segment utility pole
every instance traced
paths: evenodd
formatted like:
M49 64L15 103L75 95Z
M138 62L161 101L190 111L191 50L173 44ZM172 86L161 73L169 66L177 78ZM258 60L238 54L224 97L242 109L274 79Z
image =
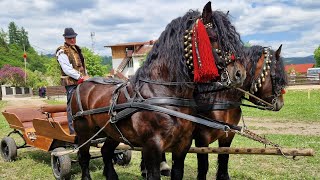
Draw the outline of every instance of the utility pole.
M25 46L23 43L24 50L24 54L23 54L25 69L25 74L24 78L25 82L25 87L26 85L26 61L27 55L25 50Z
M91 32L91 36L92 46L91 50L94 52L94 42L95 44L94 40L95 42L94 35L95 37L95 32Z

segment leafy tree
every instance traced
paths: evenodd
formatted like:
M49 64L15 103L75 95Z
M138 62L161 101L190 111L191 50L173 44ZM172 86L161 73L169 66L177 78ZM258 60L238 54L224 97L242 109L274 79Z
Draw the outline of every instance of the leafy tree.
M48 79L48 84L51 85L60 85L60 76L61 72L60 71L60 67L56 59L57 58L50 58L48 62L45 64L46 68L46 71L45 76L48 77L49 81Z
M20 68L18 67L14 67L10 65L5 65L4 67L0 69L0 78L1 84L8 84L14 86L24 86L25 84L24 80L25 76L25 72Z
M47 80L46 81L47 77L41 72L36 70L36 71L27 70L27 76L28 74L27 81L27 85L28 87L32 87L33 89L37 89L42 86L47 86L49 84Z
M19 37L18 32L18 28L14 22L10 22L8 27L9 31L9 44L18 44L18 39Z
M316 50L315 48L314 54L314 58L316 62L316 66L315 64L316 67L320 67L320 45Z
M7 33L4 32L2 28L0 31L0 48L5 48L3 50L9 51L7 50L9 50L8 47L7 41L8 41L7 37ZM2 50L1 52L3 52Z
M105 76L107 73L107 67L104 65L102 65L102 57L93 53L94 52L87 48L83 48L82 51L84 56L86 60L86 67L89 75L92 76Z

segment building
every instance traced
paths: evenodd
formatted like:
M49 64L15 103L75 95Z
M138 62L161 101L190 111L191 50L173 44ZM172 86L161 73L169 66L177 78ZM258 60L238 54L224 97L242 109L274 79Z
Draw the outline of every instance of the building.
M122 79L126 79L132 77L130 76L134 75L137 70L140 66L142 62L145 58L148 53L151 49L154 43L153 39L152 41L144 42L137 42L125 43L110 45L105 46L103 47L110 48L111 48L112 54L112 68L111 75L115 76Z
M308 63L310 64L295 64L285 65L285 70L287 73L291 73L291 72L293 69L295 73L300 74L307 74L307 72L308 68L312 68L316 65L312 63Z

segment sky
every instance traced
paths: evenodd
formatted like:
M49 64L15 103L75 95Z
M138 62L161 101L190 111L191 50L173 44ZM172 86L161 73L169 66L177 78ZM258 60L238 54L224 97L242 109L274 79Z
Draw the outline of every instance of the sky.
M191 9L202 12L204 6L208 1L204 0L104 0L0 0L0 28L8 33L8 26L10 22L14 22L19 28L23 27L28 33L30 43L39 53L46 54L53 54L58 46L64 44L63 32L65 27L72 27L78 35L77 38L77 44L81 47L88 47L101 56L111 55L111 49L103 46L120 43L135 42L143 42L157 39L165 28L167 24L176 18L182 16ZM319 47L320 43L320 0L212 0L212 10L228 11L231 16L231 21L240 35L243 42L255 45L268 46L276 50L282 44L282 56L287 57L300 57L312 55L315 49Z

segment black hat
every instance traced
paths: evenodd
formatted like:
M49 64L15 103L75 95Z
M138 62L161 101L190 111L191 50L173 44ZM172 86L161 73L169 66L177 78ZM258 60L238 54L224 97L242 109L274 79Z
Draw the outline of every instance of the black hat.
M73 38L77 36L77 33L74 32L73 28L65 28L63 36L66 38Z

